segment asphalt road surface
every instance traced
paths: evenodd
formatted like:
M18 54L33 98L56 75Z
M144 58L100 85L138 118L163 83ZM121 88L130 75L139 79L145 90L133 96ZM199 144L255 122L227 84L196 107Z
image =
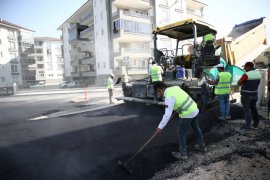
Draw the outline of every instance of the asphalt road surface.
M128 168L133 171L133 176L129 175L118 166L118 160L124 161L128 159L152 134L160 121L164 111L162 107L131 104L124 103L98 110L61 117L52 118L36 121L30 121L28 116L20 118L19 123L0 123L0 179L51 179L147 179L152 177L154 173L159 171L165 168L168 163L176 161L171 157L170 152L178 149L176 134L176 118L171 121L161 135L156 138L142 153L129 163ZM218 115L218 110L216 109L200 115L200 120L204 131L213 126ZM243 115L239 111L239 107L235 106L232 109L232 118L238 118ZM27 104L21 104L21 108L27 108ZM89 105L89 109L96 107L95 105ZM1 121L7 122L8 119L3 120L1 117ZM188 143L194 143L192 140Z

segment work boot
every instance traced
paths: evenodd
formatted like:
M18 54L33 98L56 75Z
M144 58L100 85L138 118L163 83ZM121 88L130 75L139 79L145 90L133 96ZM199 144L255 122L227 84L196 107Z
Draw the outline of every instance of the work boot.
M221 121L226 121L226 117L225 117L222 116L217 118Z
M250 131L252 129L250 128L245 127L247 126L242 126L239 130L240 132L245 133Z
M179 160L186 160L187 158L187 156L183 156L178 152L173 152L171 153L173 157Z
M198 144L197 144L194 146L195 150L200 151L204 153L206 153L207 149L205 148L206 147Z
M226 120L231 120L231 116L230 115L226 115Z

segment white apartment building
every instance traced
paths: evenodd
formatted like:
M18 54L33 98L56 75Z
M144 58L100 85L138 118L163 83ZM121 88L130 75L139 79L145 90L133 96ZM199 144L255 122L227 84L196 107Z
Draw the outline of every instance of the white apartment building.
M14 24L13 24L2 19L0 19L0 87L5 87L12 86L14 82L18 85L22 85L22 75L21 70L20 53L19 48L23 47L18 45L21 44L21 38L18 38L21 32L25 31L32 32L34 31L32 31Z
M87 2L59 27L58 30L62 30L63 48L64 52L65 70L65 78L69 80L77 80L83 82L87 84L104 84L108 75L112 72L111 68L112 69L110 61L110 51L111 47L109 37L109 27L107 7L108 1L102 0L92 2L92 0Z
M119 77L123 77L127 75L134 79L139 79L147 76L148 72L148 60L153 54L152 29L160 26L190 18L203 19L203 8L207 5L195 0L103 0L89 0L57 29L62 31L62 36L64 50L65 68L65 77L69 77L74 80L79 80L93 84L103 84L110 73L112 72ZM165 37L161 37L158 44L162 44L157 48L175 49L175 42Z
M35 53L34 53L29 56L34 58L36 68L35 79L38 82L43 82L47 84L57 84L62 81L63 81L64 67L64 61L62 57L62 43L61 39L54 38L48 37L35 37L34 40L34 47Z

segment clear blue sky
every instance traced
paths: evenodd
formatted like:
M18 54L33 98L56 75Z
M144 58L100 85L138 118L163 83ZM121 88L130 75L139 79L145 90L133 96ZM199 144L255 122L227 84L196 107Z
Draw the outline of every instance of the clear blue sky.
M79 8L88 0L0 0L0 17L10 22L24 27L36 31L35 36L39 36L60 37L61 32L56 29ZM238 24L253 19L264 17L268 17L268 22L270 22L270 0L197 0L209 5L204 10L205 20L217 27L218 35L223 36L229 32L235 24ZM268 39L270 35L268 30ZM269 29L270 24L268 23L268 29Z
M67 19L79 8L88 0L0 0L0 18L23 27L30 29L35 31L35 36L46 36L51 37L60 38L61 32L56 29Z

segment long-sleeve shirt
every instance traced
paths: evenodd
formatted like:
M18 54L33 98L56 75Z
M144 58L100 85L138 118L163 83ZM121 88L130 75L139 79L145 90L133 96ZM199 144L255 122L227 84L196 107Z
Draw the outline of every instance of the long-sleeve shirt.
M159 129L163 129L167 124L172 114L175 102L176 101L174 97L172 95L171 97L165 98L165 106L167 106L165 110L165 114L164 114L162 119L158 127ZM198 109L191 114L184 117L181 118L193 118L198 115L199 111L199 109ZM166 91L166 89L164 93L165 95Z

